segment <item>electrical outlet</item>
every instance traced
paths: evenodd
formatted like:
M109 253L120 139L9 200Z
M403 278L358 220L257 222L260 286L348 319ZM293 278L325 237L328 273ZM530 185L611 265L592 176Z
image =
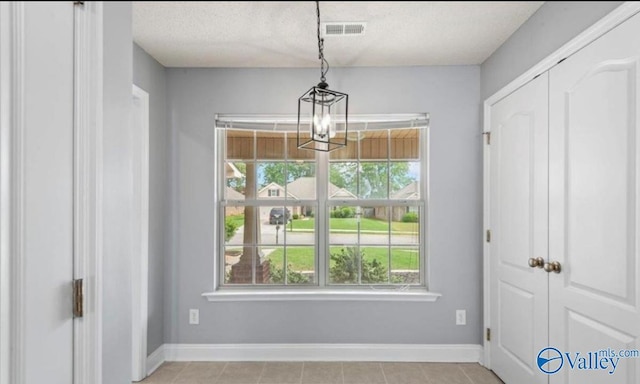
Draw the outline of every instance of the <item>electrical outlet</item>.
M199 310L197 309L190 309L189 314L189 324L194 325L198 325L199 323Z
M456 325L466 325L466 310L456 310Z

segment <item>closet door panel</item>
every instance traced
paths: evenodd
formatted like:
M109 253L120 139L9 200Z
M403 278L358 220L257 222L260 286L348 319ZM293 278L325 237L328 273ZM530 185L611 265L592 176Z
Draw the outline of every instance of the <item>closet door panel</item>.
M550 319L550 345L572 355L607 349L637 349L640 332L640 314L638 301L640 296L639 229L639 206L640 134L638 130L640 78L638 72L640 60L640 15L632 18L552 69L550 75L550 260L560 262L561 273L551 272L549 277ZM565 357L566 366L551 378L551 383L626 383L631 384L640 382L640 359L621 359L614 373L609 374L610 369L591 370L571 369Z
M529 266L529 258L545 257L547 253L548 223L547 213L548 167L548 116L547 112L548 86L548 75L544 74L493 106L491 112L490 179L490 217L491 237L490 250L491 266L490 281L492 338L491 343L491 368L507 383L536 384L547 383L547 378L537 370L536 361L538 351L547 345L547 298L548 276L541 268Z

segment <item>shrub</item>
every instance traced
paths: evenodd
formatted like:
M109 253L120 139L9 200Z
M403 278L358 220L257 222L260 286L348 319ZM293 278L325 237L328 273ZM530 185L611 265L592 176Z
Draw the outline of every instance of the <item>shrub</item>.
M333 261L333 266L330 267L330 280L334 283L358 283L358 267L361 262L362 265L362 272L361 281L364 283L378 283L387 281L387 267L375 259L371 260L364 259L364 252L358 250L354 247L342 248L339 253L331 254L331 261Z
M225 220L225 241L227 241L231 239L235 234L239 226L236 222L228 220Z
M293 220L298 220L300 218L299 214L293 214L292 216Z
M416 223L419 221L418 214L415 212L409 212L405 214L402 217L401 221L407 223Z
M334 283L357 283L358 271L358 266L360 258L360 255L354 247L350 247L346 249L341 249L339 253L331 254L331 260L334 264L330 268L330 280Z
M309 283L309 278L303 274L299 272L292 270L292 266L290 264L287 269L287 284L305 284ZM278 268L271 264L270 267L270 279L271 283L280 284L284 284L284 274L283 270Z
M355 212L354 208L350 207L342 207L340 211L341 211L341 214L342 218L354 218L355 216Z
M344 207L330 211L330 218L354 218L356 213L354 208L352 207Z
M363 260L362 269L362 274L361 281L364 283L374 283L387 282L388 277L387 272L387 267L378 261L378 260L374 259L369 261L367 260Z

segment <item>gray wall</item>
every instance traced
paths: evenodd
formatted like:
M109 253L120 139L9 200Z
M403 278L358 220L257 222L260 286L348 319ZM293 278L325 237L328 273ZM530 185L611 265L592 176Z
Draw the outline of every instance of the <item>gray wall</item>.
M103 384L122 384L131 382L131 330L132 326L131 307L131 231L132 227L131 212L133 195L132 190L132 141L130 125L131 117L132 54L131 2L104 2L104 87L103 92L104 112L104 154L104 176L103 187L104 207L103 290Z
M215 113L296 113L297 97L318 81L318 69L166 69L172 130L172 201L175 217L171 259L167 264L166 282L165 325L167 343L481 343L482 215L482 150L480 128L480 68L476 66L431 67L375 68L334 68L329 72L328 81L333 88L350 93L350 113L392 113L429 112L431 116L430 169L430 227L428 232L430 289L443 295L436 303L374 302L266 302L210 303L201 297L202 292L212 291L215 248L213 242L214 206L213 193L216 182L212 166L216 154L213 148L213 121ZM188 325L188 308L200 308L200 326ZM455 326L455 309L467 309L467 326Z
M215 154L212 148L214 113L295 113L295 101L299 94L317 81L317 69L165 69L138 47L134 47L134 82L151 94L151 172L150 291L149 353L162 343L292 343L315 342L338 343L480 343L482 331L481 260L481 172L480 101L495 92L618 6L622 2L547 2L480 67L336 68L331 70L329 80L332 86L350 93L353 113L431 112L432 121L430 152L430 288L444 296L435 303L300 302L210 303L201 298L200 293L211 290L215 248L212 240L214 179L211 167ZM464 327L454 325L454 309L467 309L468 325ZM200 326L188 326L188 308L200 308ZM164 311L164 322L157 314ZM169 114L162 115L167 105Z
M133 83L149 93L149 157L150 161L149 178L149 238L148 333L147 350L149 355L164 343L164 262L170 246L169 240L171 228L169 220L170 215L169 196L170 187L169 182L169 141L170 137L168 107L167 109L166 69L137 45L133 43Z
M570 2L554 1L544 3L511 37L482 64L481 87L482 101L490 96L586 29L622 3L617 1L599 2Z

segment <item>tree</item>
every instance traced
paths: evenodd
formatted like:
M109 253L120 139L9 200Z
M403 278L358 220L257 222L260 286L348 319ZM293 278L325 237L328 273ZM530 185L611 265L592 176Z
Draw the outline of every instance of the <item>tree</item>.
M357 190L357 179L360 174L360 196L368 198L383 198L387 197L387 175L389 175L390 191L398 191L416 179L409 172L409 162L391 162L387 168L387 162L361 162L359 172L356 171L357 163L353 162L338 162L332 164L330 170L330 182L355 194Z
M243 250L239 262L233 265L229 279L233 283L251 283L253 271L253 260L258 260L258 247L254 245L249 245L256 239L260 239L260 227L256 221L259 215L259 207L248 205L244 207L244 221ZM246 187L244 192L246 200L251 200L256 198L255 162L246 163L245 175Z
M273 163L267 163L259 165L259 178L261 181L261 187L262 187L271 183L276 183L281 186L283 186L287 183L302 177L313 177L315 174L315 163L302 163L298 164L290 163L286 166L283 162Z
M343 188L352 193L357 195L357 163L353 162L336 162L331 164L330 169L330 182L340 188Z
M410 167L408 162L391 162L389 167L390 185L390 191L397 191L403 188L412 182L416 180L410 173Z

